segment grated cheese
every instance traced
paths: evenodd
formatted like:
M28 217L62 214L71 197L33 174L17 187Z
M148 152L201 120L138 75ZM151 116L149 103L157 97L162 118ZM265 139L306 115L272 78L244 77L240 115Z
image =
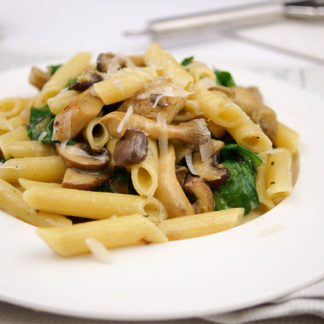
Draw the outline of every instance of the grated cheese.
M189 153L185 155L185 159L188 167L190 171L193 175L197 175L197 171L195 169L193 165L192 158L192 153Z
M41 143L44 138L46 137L47 133L44 131L42 131L37 141L37 142Z
M130 105L127 110L126 114L125 115L119 124L117 128L117 132L120 133L121 133L123 129L125 124L129 119L130 117L133 113L133 107L134 106Z
M100 260L106 263L110 263L112 262L110 254L107 248L99 241L94 238L93 238L90 237L85 239L85 243L92 253Z

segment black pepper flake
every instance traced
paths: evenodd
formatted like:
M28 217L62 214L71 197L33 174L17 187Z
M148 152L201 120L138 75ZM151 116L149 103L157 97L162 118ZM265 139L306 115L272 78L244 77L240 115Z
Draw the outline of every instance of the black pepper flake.
M271 181L273 182L270 182L270 185L275 184L275 181Z
M56 121L55 124L55 126L58 126L59 125L59 121Z
M260 137L258 136L255 138L260 139Z
M272 167L275 163L273 160L271 163L271 165Z

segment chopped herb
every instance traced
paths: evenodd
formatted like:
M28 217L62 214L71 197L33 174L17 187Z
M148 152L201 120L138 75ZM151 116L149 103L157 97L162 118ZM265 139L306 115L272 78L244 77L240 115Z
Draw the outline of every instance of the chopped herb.
M111 186L109 182L105 182L107 183L104 183L97 188L96 191L101 192L110 192L117 193Z
M49 109L48 105L41 108L37 108L33 107L31 108L29 125L26 128L28 136L33 140L38 141L41 135L41 143L47 144L54 143L60 143L60 141L53 139L53 125L55 116ZM73 145L76 143L73 139L67 142L68 145Z
M230 72L217 70L214 70L214 71L216 78L216 83L219 85L227 87L235 86L236 85L232 76Z
M130 194L136 194L136 192L134 188L133 187L131 179L131 174L124 168L115 168L115 169L109 181L103 184L96 189L96 191L105 192L121 193Z
M55 74L55 73L62 65L63 64L59 64L57 65L52 65L48 66L48 69L51 76Z
M252 209L259 207L259 200L256 188L256 180L257 166L262 165L262 160L257 155L241 145L235 144L227 144L221 151L221 158L220 162L229 170L231 177L229 182L218 188L213 193L215 210L219 210L238 207L243 207L245 210L244 214L248 214Z
M69 79L65 87L69 89L70 90L71 90L73 85L77 80L77 78L72 78L70 79Z
M273 182L270 182L270 185L275 184L275 181L271 181Z
M0 158L0 163L2 163L6 162L6 159L4 158Z
M191 56L189 57L188 57L184 59L183 60L181 63L182 66L186 66L188 65L193 61L194 57L195 56Z

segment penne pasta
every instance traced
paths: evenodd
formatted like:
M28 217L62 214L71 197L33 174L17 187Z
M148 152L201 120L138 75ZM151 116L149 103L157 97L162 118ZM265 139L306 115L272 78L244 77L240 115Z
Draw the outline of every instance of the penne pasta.
M93 238L99 241L107 248L115 248L133 245L141 245L151 243L162 243L168 240L164 233L157 228L153 223L141 215L137 214L95 221L75 225L55 230L51 228L44 228L38 229L37 234L53 249L59 254L63 256L73 256L88 253L90 252L89 248L85 242L86 238Z
M176 240L192 238L212 234L229 229L238 225L243 217L244 209L240 208L234 208L232 209L224 210L181 217L174 218L165 220L157 225L160 230L165 233L169 240Z
M166 217L163 206L155 198L146 198L135 195L130 195L105 192L97 192L73 189L44 187L40 191L38 187L31 187L24 192L23 197L28 204L34 208L56 213L72 216L84 217L94 219L101 219L108 218L114 215L121 216L136 213L143 215L147 215L157 219Z
M63 216L54 213L50 213L33 209L33 208L26 204L22 197L22 193L12 185L0 178L0 208L6 212L25 222L38 227L56 227L70 225L72 224L71 220Z
M141 162L132 166L131 169L131 176L133 185L138 194L142 196L151 197L153 196L157 188L158 182L158 152L156 142L153 140L149 139L148 146L148 151L145 159Z
M1 178L11 183L18 181L18 178L25 178L30 180L34 180L48 182L60 182L63 178L67 166L60 156L42 156L38 157L30 157L16 158L8 160L0 166L0 178Z
M65 64L55 72L55 73L43 87L37 97L36 97L34 105L38 108L43 107L47 102L51 98L57 95L62 89L66 87L69 80L76 77L82 73L89 65L91 54L89 53L79 53L74 56Z

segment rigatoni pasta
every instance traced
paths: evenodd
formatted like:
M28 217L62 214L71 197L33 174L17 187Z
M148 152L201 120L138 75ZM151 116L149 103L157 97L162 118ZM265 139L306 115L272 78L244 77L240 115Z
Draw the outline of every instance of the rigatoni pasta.
M180 63L157 43L152 43L141 56L129 56L107 52L99 55L95 63L90 63L90 53L80 53L71 58L66 64L48 67L45 72L33 67L30 80L40 91L34 98L7 98L0 100L0 209L39 228L36 233L61 256L71 256L109 248L165 242L169 240L187 239L215 233L232 228L274 207L292 191L292 156L297 156L299 134L278 121L275 112L265 105L257 89L238 87L229 72L213 69L189 56Z

